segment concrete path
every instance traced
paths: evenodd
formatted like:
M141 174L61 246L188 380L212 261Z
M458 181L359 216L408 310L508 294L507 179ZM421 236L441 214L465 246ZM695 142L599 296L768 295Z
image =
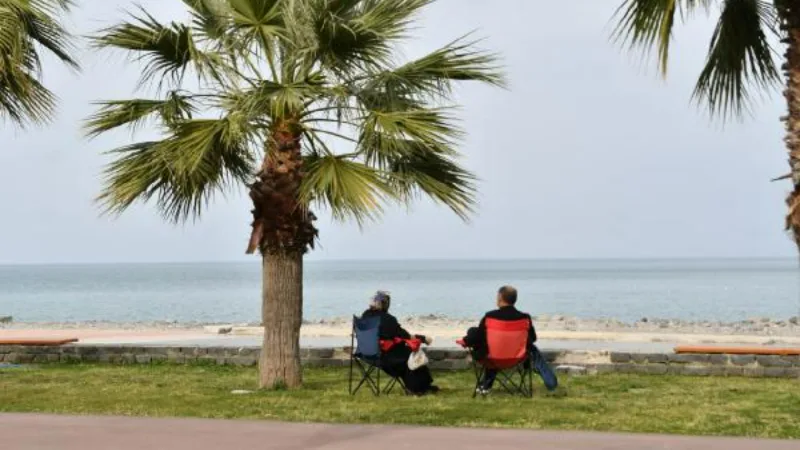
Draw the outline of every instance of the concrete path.
M379 450L448 448L460 450L502 449L595 450L701 450L714 449L737 450L798 450L800 442L646 435L630 435L572 432L424 428L416 427L351 426L220 420L76 417L39 415L0 415L0 447L4 450L140 450L156 449L189 450L249 449L320 450Z

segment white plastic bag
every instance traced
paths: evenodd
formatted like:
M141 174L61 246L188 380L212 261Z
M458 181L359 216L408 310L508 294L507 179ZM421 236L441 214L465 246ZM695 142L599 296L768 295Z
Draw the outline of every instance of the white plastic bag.
M408 368L413 371L419 368L428 364L428 360L427 356L421 348L416 351L411 353L408 362Z

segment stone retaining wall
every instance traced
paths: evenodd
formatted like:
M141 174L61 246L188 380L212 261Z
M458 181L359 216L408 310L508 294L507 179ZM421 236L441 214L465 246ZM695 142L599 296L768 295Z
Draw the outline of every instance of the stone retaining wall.
M545 357L560 371L580 373L609 373L666 374L701 376L732 376L800 378L800 356L731 355L597 352L561 351L544 351ZM56 347L0 346L0 362L13 363L71 363L80 362L126 364L141 364L160 363L253 366L257 364L259 347L174 347L99 345L68 345ZM301 350L304 364L309 366L342 367L348 364L349 348L314 348ZM432 349L427 351L431 367L440 370L460 370L470 368L470 360L465 350L452 350Z

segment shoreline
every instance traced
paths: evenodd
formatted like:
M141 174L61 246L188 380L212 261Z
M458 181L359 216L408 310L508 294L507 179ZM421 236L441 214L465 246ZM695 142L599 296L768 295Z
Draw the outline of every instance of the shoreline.
M681 319L645 318L632 322L628 322L612 318L583 318L561 315L540 315L532 317L536 328L546 330L585 331L600 331L669 332L673 331L705 333L709 332L718 332L740 334L769 334L800 333L800 316L781 318L758 317L736 321L691 320ZM19 329L135 329L189 330L218 325L224 325L240 327L258 327L261 323L253 321L188 321L184 322L163 320L129 321L86 320L66 321L12 321L0 323L0 330ZM477 325L479 318L457 318L441 315L430 314L415 316L397 316L404 328L440 326L449 327L459 326L468 327ZM349 326L351 317L332 317L314 320L303 320L303 327L332 327Z
M800 316L784 319L756 318L734 322L696 321L644 318L636 322L624 322L614 319L584 319L557 315L534 317L534 324L541 339L632 342L683 342L712 343L745 342L772 345L784 343L794 343L800 345ZM223 323L150 321L146 322L77 321L73 322L22 322L0 323L0 338L4 337L67 334L85 338L109 336L150 336L227 335L252 336L261 334L259 323ZM430 335L440 340L461 337L468 328L477 325L478 319L458 319L434 315L400 317L400 324L412 333ZM330 318L313 321L304 321L300 335L307 338L350 338L350 318Z

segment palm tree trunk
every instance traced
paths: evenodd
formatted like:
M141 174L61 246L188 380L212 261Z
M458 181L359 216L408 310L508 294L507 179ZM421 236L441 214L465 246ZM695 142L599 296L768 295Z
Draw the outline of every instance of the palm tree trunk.
M791 178L794 188L787 198L788 211L786 219L786 229L791 232L795 242L800 250L800 5L795 1L784 1L775 2L781 22L781 28L786 37L783 42L787 45L783 68L787 86L784 92L788 107L788 114L784 119L786 123L786 132L785 141L789 155L789 163L791 170Z
M263 344L259 362L260 371L259 384L262 388L296 387L301 385L302 379L299 339L302 320L302 302L303 276L302 253L291 254L267 254L263 256L262 322L264 327Z
M262 321L265 330L259 366L260 370L259 384L263 388L296 387L302 384L302 374L300 364L299 338L302 315L303 256L313 245L318 233L312 222L317 219L300 200L300 187L304 174L299 129L290 122L283 121L273 128L265 158L256 180L251 186L250 196L254 204L252 230L247 252L252 253L259 249L263 258Z

